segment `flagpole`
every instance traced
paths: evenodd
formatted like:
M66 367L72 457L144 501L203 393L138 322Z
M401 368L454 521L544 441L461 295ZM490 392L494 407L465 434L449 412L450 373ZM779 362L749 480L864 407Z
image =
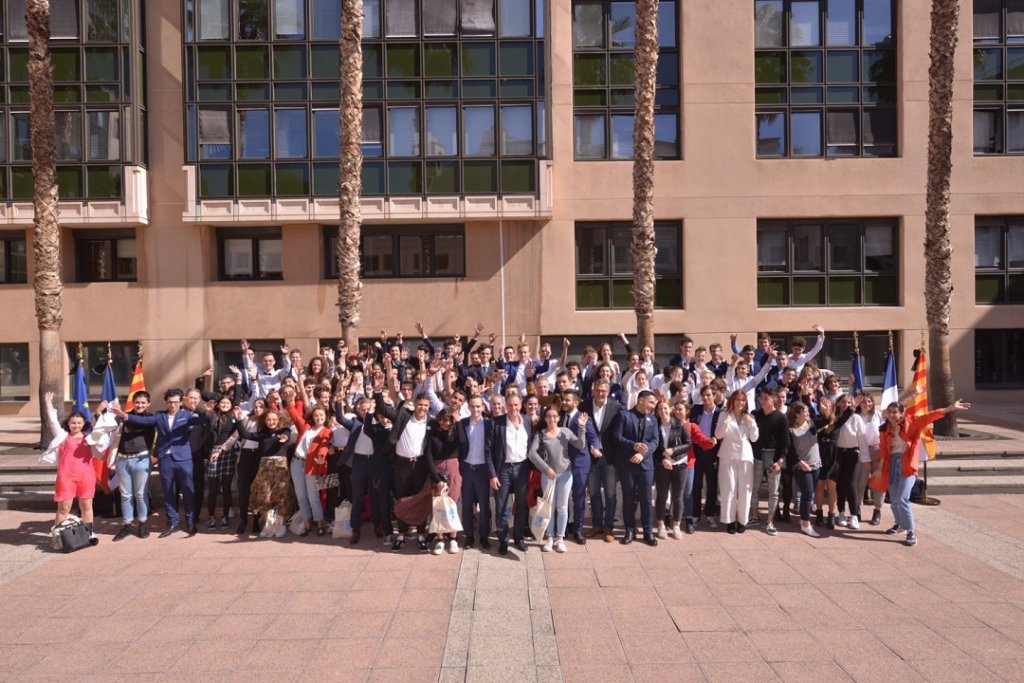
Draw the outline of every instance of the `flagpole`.
M927 506L936 506L942 503L940 500L935 498L930 498L928 494L928 462L929 458L925 457L923 465L923 485L922 496L919 504ZM927 341L926 334L926 329L920 328L920 348L923 353Z

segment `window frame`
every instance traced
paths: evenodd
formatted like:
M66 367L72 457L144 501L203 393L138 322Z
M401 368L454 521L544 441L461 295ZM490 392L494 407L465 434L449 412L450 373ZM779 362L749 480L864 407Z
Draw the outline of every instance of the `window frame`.
M283 231L278 227L250 228L246 229L222 228L217 228L218 281L231 282L278 281L284 280L284 246ZM228 276L226 263L227 253L226 248L228 240L249 240L251 244L251 276ZM281 270L280 274L260 275L260 267L261 245L265 242L279 241L282 255Z
M994 0L999 3L998 27L997 36L973 36L972 49L972 59L974 67L972 77L972 99L973 103L972 132L974 156L1018 156L1024 154L1024 35L1009 35L1007 19L1010 11L1006 0ZM988 52L999 53L999 76L995 78L978 78L981 55ZM994 130L986 150L978 145L979 128L976 123L979 115L991 116ZM1010 150L1011 120L1015 115L1020 121L1021 137L1016 150ZM1020 62L1020 77L1010 78L1010 54L1015 54ZM1010 98L1010 89L1015 91L1018 98ZM975 13L975 28L979 24ZM976 2L972 10L979 9Z
M10 285L27 284L28 264L29 260L28 253L28 240L24 232L18 231L0 231L0 241L3 245L3 277L0 281L0 285ZM12 253L11 245L20 243L21 255L23 262L20 274L24 277L14 277L14 261L16 257Z
M72 234L74 240L75 258L75 271L76 283L138 282L138 257L137 253L138 243L136 232L134 228L127 229L107 230L100 231L84 229L74 230ZM85 265L86 250L87 246L94 243L108 245L111 262L111 276L104 278L87 276L89 270ZM118 243L127 240L132 240L137 254L131 258L134 262L133 271L130 275L121 276L117 267L118 253Z
M404 224L402 225L364 225L360 235L360 277L364 280L379 280L394 279L409 280L438 279L461 279L466 277L466 248L464 224ZM431 267L430 272L418 274L402 272L401 244L403 237L429 238L427 257ZM390 238L392 270L387 274L367 274L364 264L364 253L365 241L367 237L378 239ZM461 271L447 274L437 274L437 239L448 237L454 237L461 240ZM322 230L323 236L323 279L332 280L337 278L337 269L335 247L338 236L338 225L325 225Z
M29 343L5 342L0 345L0 403L28 402L31 398ZM21 354L22 361L16 371L11 367L10 360L12 352L17 352ZM24 387L24 393L15 391L9 394L5 388L9 386L14 387ZM21 373L24 373L24 384L16 381L21 377Z
M980 306L991 305L1001 306L1010 305L1024 305L1024 264L1013 268L1010 264L1010 238L1011 228L1019 228L1022 233L1022 241L1024 241L1024 217L1008 216L975 216L975 304ZM999 265L986 266L978 264L978 242L979 232L986 228L993 228L999 230ZM979 300L979 284L986 280L1000 287L1003 294L999 300Z
M975 376L975 390L1018 390L1024 387L1024 359L1011 357L1014 350L1019 354L1024 346L1024 329L974 329ZM996 357L986 362L982 355L982 347L987 345L995 346ZM1011 371L1016 375L1010 376ZM990 337L991 341L985 340Z

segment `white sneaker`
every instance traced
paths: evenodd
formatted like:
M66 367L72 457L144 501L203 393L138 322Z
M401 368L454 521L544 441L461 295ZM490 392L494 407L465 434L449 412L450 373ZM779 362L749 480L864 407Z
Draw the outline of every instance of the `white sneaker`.
M286 534L288 530L287 525L281 524L277 530L275 534L275 538L283 538Z
M708 519L708 524L710 528L714 529L718 528L718 523L715 517L714 516L710 516L706 519Z
M673 539L678 540L682 539L682 530L678 527L673 527L670 533Z
M666 527L663 525L658 527L657 534L657 538L664 540L668 538L668 533Z
M766 532L769 536L773 536L777 535L777 530L772 522L768 522L766 528Z
M437 541L431 551L432 555L439 555L443 553L445 548L445 545L443 541Z
M820 537L820 534L816 531L812 525L807 525L809 526L802 527L802 531L809 536L816 538Z
M541 552L551 552L553 548L553 540L551 537L547 537L541 547Z
M851 516L848 520L848 527L855 530L859 529L860 525L859 520L857 516Z
M836 522L837 526L844 526L844 527L848 525L848 518L844 514L840 514Z
M449 554L455 554L459 551L459 547L456 539L451 539L448 543L447 550Z
M396 540L396 536L392 534L387 534L383 539L382 545L388 546L393 545L394 541Z
M554 550L559 553L563 553L567 552L567 548L562 538L559 538L554 545Z

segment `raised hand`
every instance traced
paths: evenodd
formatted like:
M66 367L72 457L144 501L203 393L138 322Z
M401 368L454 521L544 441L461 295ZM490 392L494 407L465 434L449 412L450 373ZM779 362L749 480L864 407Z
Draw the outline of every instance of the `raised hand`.
M420 336L425 336L424 332L424 328L421 322L418 321L414 323L414 326Z
M250 347L247 341L248 340L242 339L240 342L241 349L243 353L248 351Z
M496 340L497 336L496 332L491 331L488 336L488 343L493 346Z
M45 392L43 397L45 403L50 410L54 409L53 400L54 396L54 392L50 391Z

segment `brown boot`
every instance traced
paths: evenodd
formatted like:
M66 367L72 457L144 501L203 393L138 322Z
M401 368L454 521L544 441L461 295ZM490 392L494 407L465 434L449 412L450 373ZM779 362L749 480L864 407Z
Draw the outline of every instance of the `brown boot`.
M599 527L593 527L586 535L587 538L594 538L602 536L604 533L604 529Z
M358 531L354 531L350 538L350 544L355 545L359 543L360 538L360 534Z

